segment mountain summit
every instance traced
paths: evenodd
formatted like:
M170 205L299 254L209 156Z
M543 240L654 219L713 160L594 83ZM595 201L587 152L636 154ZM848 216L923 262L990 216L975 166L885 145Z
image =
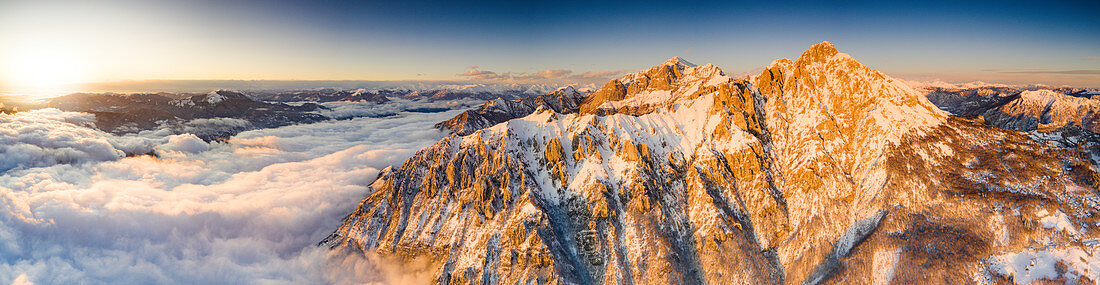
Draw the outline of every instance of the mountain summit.
M734 284L922 282L993 282L1012 277L1013 264L1000 261L1027 254L1053 256L1040 266L1063 264L1069 277L1088 275L1089 259L1073 259L1082 241L1093 237L1100 200L1096 193L1097 169L1083 153L1039 144L1022 134L947 116L911 87L869 68L825 42L813 46L796 60L780 59L770 64L761 74L741 79L728 77L714 65L694 66L677 57L646 70L613 79L566 112L540 106L526 116L464 131L419 151L400 167L383 172L370 193L323 245L401 257L426 256L439 263L433 278L442 283L609 283L613 284L696 283Z
M631 113L638 114L650 112L666 104L674 102L681 96L687 96L694 95L702 87L706 85L713 85L730 80L719 68L712 65L697 66L678 57L674 57L661 64L640 72L625 75L617 79L612 80L599 89L595 91L582 102L581 111L587 113Z
M814 45L807 49L798 59L799 62L820 62L832 57L838 54L839 52L832 43L826 41Z
M682 65L688 67L695 67L696 65L690 62L689 62L678 56L669 59L662 64L662 65L666 65L673 66Z

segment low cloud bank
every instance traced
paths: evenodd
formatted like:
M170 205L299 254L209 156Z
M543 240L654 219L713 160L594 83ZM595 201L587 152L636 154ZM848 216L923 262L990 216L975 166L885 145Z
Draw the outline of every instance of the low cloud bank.
M0 116L0 283L41 284L64 283L158 283L162 284L287 283L342 283L355 280L374 282L413 281L423 277L363 255L334 252L313 245L330 233L367 192L379 169L396 164L445 135L431 126L460 112L403 113L379 118L357 118L243 132L225 142L204 142L191 134L172 135L162 130L117 137L88 127L92 119L89 115L48 109ZM211 126L232 126L235 122L211 122Z
M335 119L344 119L360 117L379 117L392 116L408 110L425 109L441 109L445 110L466 109L472 108L480 105L486 101L468 98L454 100L440 101L417 100L417 101L401 98L391 98L389 102L381 104L367 103L369 104L337 102L330 102L322 103L327 109L317 111L318 114Z
M5 115L0 117L0 173L20 167L36 167L60 164L76 164L85 162L114 160L123 156L124 152L115 145L110 138L95 130L87 127L94 122L94 116L89 114L62 112L54 109L29 112L14 116Z

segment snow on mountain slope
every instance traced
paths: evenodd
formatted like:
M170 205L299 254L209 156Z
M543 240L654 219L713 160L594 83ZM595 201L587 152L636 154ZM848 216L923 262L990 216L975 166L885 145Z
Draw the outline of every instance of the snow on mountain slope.
M222 101L226 98L225 96L220 94L216 91L213 91L208 94L207 93L206 99L205 101L210 104L216 104Z
M250 129L275 127L301 123L312 123L329 119L314 112L327 108L312 103L293 105L256 101L239 92L227 90L216 90L205 94L192 95L186 94L131 94L125 95L105 93L101 94L78 93L50 99L47 106L69 111L90 113L96 115L95 126L104 131L116 134L137 133L142 131L168 128L174 133L192 133L205 140L226 139L239 132Z
M1099 122L1100 102L1086 95L1092 90L1068 88L1029 90L1001 87L985 87L972 89L936 89L926 96L939 107L956 115L971 118L986 125L1008 130L1028 131L1028 137L1040 143L1059 148L1072 149L1089 154L1094 164L1100 165L1100 126Z
M980 88L958 89L939 88L930 90L926 95L929 100L938 107L945 111L957 116L970 117L974 117L978 116L992 108L995 108L1019 97L1020 90L1008 87L978 87Z
M678 57L674 57L659 65L644 71L625 75L609 82L586 98L582 104L581 111L586 113L633 112L645 113L653 109L671 103L684 96L695 96L708 92L707 87L712 88L722 83L728 83L731 79L715 66L709 64L702 66L697 66Z
M899 144L903 135L923 133L943 122L947 116L918 92L902 82L864 66L847 54L840 53L828 42L809 47L796 61L781 59L770 64L762 74L753 78L762 95L767 97L767 120L771 132L773 171L777 176L776 188L789 200L789 224L783 225L796 232L789 233L796 238L806 235L816 235L808 238L830 238L844 230L848 217L866 215L864 207L882 189L887 177L884 165L888 149ZM792 248L780 252L780 256L793 259L801 256L806 248ZM819 219L834 221L828 224L821 223ZM781 241L770 239L769 244Z
M629 284L673 283L760 284L774 283L969 282L976 280L1003 280L1009 270L998 270L996 256L1025 251L1045 243L1076 244L1096 238L1093 227L1100 204L1095 189L1100 177L1084 152L1040 144L1021 133L993 128L946 115L910 86L866 67L826 42L811 47L796 60L778 59L761 74L745 79L729 78L713 65L696 66L678 58L610 82L583 99L576 113L562 114L548 108L465 135L454 135L418 152L401 166L382 173L371 192L322 245L406 258L429 256L439 263L435 276L440 283L596 283ZM1076 235L1038 225L1054 211L1061 211ZM1090 272L1076 272L1078 278L1095 278Z
M569 113L576 112L578 106L585 95L571 86L567 86L546 94L513 100L507 100L500 98L488 101L475 110L468 110L449 120L436 124L437 128L444 129L460 135L466 135L478 130L513 119L526 116L534 112L540 107L547 108L559 113Z
M1037 129L1041 126L1048 125L1055 127L1067 125L1075 125L1096 132L1100 132L1100 100L1096 100L1066 95L1049 90L1041 90L1037 91L1024 91L1020 93L1018 98L996 108L986 111L983 115L988 124L1008 129L1029 131Z
M700 264L670 262L666 256L647 254L651 250L696 257L690 228L668 228L669 239L654 239L647 229L623 225L660 225L665 218L698 225L716 233L734 227L731 220L714 219L718 209L696 201L692 211L682 206L708 195L698 191L686 197L684 181L656 184L652 182L670 173L696 172L683 159L695 153L716 160L716 149L744 149L753 139L745 132L713 137L707 134L720 127L721 116L709 114L714 96L706 96L683 104L676 111L662 111L637 117L620 114L604 117L592 115L560 115L549 109L462 137L451 137L417 154L401 168L353 216L345 226L350 237L333 236L328 242L356 247L400 250L415 245L450 244L454 253L464 253L446 261L454 268L477 268L484 260L474 256L486 247L508 254L501 259L515 259L517 269L500 280L523 280L559 275L565 282L583 282L629 278L646 278L688 281L702 279ZM740 249L758 261L738 270L760 276L777 274L773 262L756 250ZM718 249L752 247L754 240L742 234ZM422 189L408 196L392 196L386 189ZM656 267L651 271L629 272L635 262ZM502 240L500 233L517 234L501 246L494 240ZM409 212L386 206L409 203ZM474 233L458 234L463 228L482 227ZM452 280L468 280L477 276L445 276ZM602 236L614 226L619 234ZM663 267L683 274L670 276ZM658 207L656 200L671 204ZM668 212L653 213L662 207ZM611 217L621 220L609 224Z

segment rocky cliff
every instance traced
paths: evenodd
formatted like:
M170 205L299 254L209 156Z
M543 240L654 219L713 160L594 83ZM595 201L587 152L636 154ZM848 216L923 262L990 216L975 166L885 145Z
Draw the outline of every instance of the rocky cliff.
M567 86L544 95L527 97L513 100L506 100L502 98L487 101L481 106L475 109L466 111L446 121L438 123L435 127L460 135L467 135L476 131L513 119L530 115L540 108L548 109L558 113L566 114L576 112L585 94L578 91L571 86Z
M1098 206L1096 165L1078 148L1041 143L1024 133L991 127L942 112L916 90L864 65L825 42L812 47L795 60L777 59L756 77L730 78L714 65L697 66L678 58L611 81L582 100L575 113L565 114L549 108L463 135L455 134L417 153L400 167L389 169L372 185L373 190L322 245L399 258L426 256L439 263L434 278L440 283L636 284L913 283L961 283L1040 279L1080 282L1096 277L1092 255ZM1056 269L1049 276L1026 272L1037 265ZM1032 267L1020 268L1015 260L1040 255Z
M929 93L928 98L939 107L956 115L968 117L979 117L988 125L1006 129L1028 131L1043 129L1050 130L1065 126L1074 126L1100 133L1100 99L1090 98L1094 91L1088 90L1061 90L1055 89L1023 90L1012 88L976 88L957 90L936 90Z

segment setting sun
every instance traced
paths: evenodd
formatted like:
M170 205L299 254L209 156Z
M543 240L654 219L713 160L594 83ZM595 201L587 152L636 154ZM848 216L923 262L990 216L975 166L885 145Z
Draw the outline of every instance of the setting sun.
M7 85L17 88L35 90L45 90L60 89L64 87L83 82L85 76L80 59L74 53L55 48L37 48L13 51L11 54L5 55L4 80Z

